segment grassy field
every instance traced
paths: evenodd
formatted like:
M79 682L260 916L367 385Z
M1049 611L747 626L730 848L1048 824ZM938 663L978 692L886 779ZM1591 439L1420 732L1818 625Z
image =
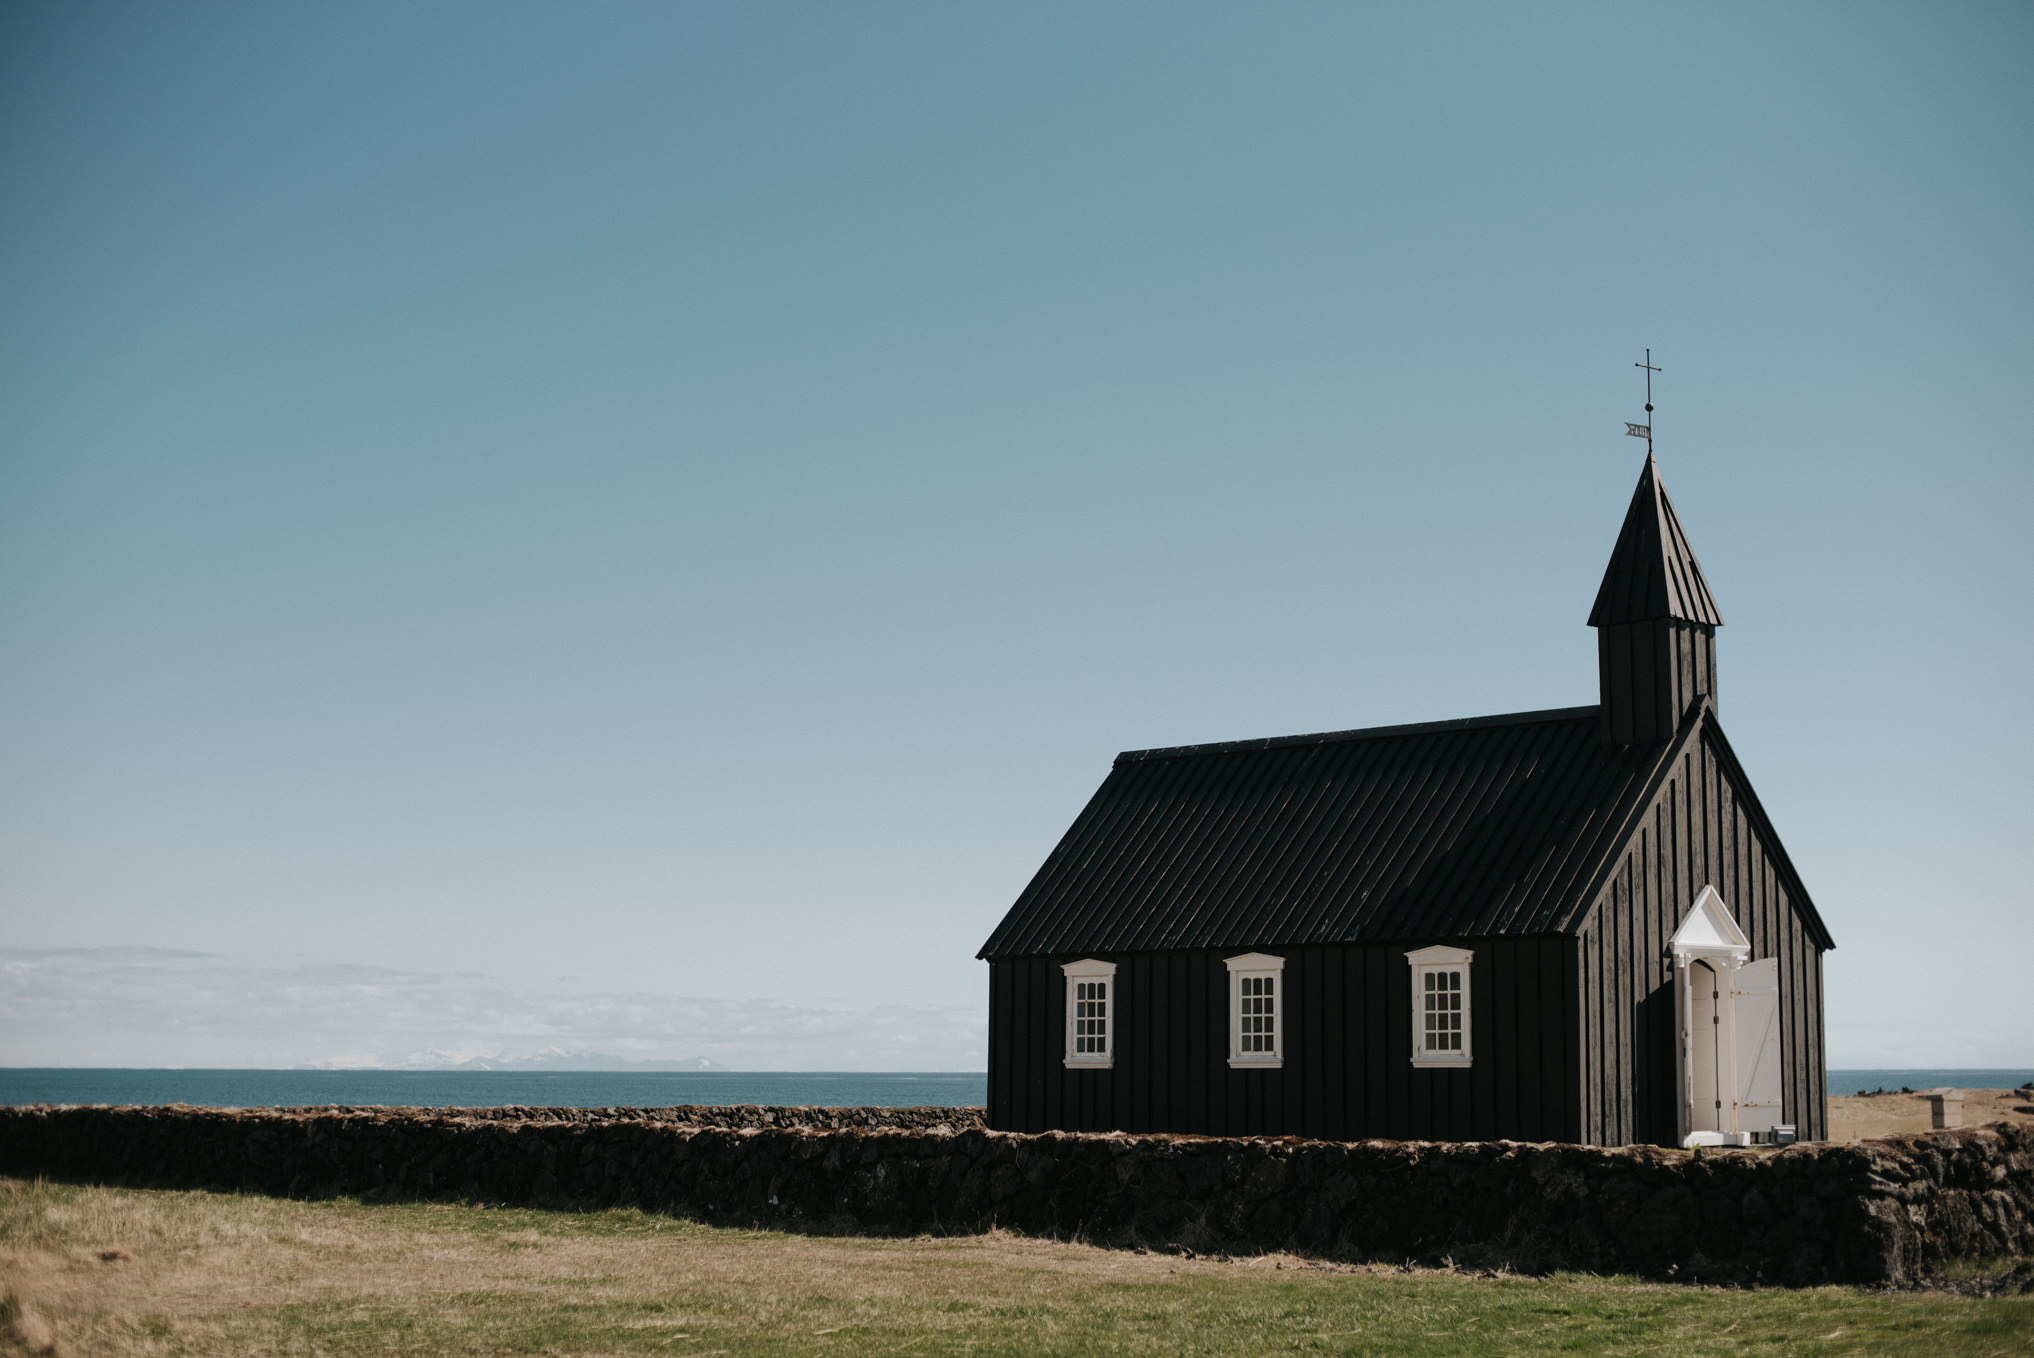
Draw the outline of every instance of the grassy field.
M173 1192L88 1189L0 1179L0 1279L15 1353L52 1343L63 1354L1082 1354L1832 1354L2034 1354L2034 1297L1984 1301L1941 1295L1874 1295L1850 1289L1738 1292L1575 1276L1535 1279L1308 1265L1299 1259L1189 1260L1002 1235L889 1241L718 1229L625 1211L573 1214L436 1205L371 1205Z

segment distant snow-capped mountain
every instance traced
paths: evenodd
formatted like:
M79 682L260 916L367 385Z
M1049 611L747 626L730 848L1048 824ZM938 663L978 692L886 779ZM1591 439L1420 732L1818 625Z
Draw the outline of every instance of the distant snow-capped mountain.
M634 1060L603 1053L552 1048L521 1056L481 1056L438 1050L415 1053L392 1068L408 1070L457 1071L710 1072L726 1072L728 1068L703 1056L677 1060Z

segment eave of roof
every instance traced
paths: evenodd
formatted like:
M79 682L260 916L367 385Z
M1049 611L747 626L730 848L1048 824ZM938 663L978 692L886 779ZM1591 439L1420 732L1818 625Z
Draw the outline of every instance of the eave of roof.
M1712 702L1706 699L1692 705L1674 739L1666 746L1642 795L1631 799L1623 825L1615 837L1619 844L1628 844L1651 809L1684 753L1699 740L1710 742L1739 803L1770 858L1794 908L1821 950L1832 951L1837 946L1730 744ZM1622 856L1620 851L1605 857L1585 890L1577 895L1554 924L1558 932L1583 931L1604 900L1603 889Z
M1715 711L1706 696L1690 706L1673 738L1664 744L1641 790L1625 802L1611 840L1617 846L1599 860L1585 887L1571 898L1555 923L1560 931L1577 931L1584 928L1602 896L1604 888L1643 819L1654 805L1689 745L1698 738L1704 718Z
M1731 745L1714 710L1709 708L1704 725L1704 734L1713 742L1718 758L1734 785L1738 798L1751 819L1789 892L1792 903L1824 950L1835 950L1836 944L1792 862Z

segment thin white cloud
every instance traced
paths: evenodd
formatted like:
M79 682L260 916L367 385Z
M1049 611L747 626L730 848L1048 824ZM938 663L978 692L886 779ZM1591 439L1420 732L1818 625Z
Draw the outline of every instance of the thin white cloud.
M229 965L210 954L169 948L0 949L0 1066L49 1066L429 1068L471 1061L509 1062L562 1054L611 1062L678 1061L702 1056L733 1070L981 1070L985 1067L986 1015L968 1006L880 1006L697 998L661 993L515 987L473 972L440 973L336 963L285 968ZM1985 1029L1950 1035L1832 1013L1829 1034L1830 1065L1839 1068L2024 1066L2019 1034Z
M29 959L76 958L104 962L149 962L215 958L217 954L183 949L125 945L44 949L24 949L0 948L0 959Z
M649 992L597 992L516 988L482 977L345 965L250 967L136 956L134 949L0 953L0 1064L16 1066L338 1067L443 1065L471 1059L510 1060L569 1050L641 1062L705 1057L734 1070L980 1070L985 1065L986 1015L962 1006L886 1006L858 1008L766 999L706 999Z

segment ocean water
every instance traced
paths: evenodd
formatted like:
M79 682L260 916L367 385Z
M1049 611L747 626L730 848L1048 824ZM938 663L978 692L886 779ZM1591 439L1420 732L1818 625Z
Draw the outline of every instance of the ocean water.
M594 1107L755 1104L782 1106L981 1106L986 1101L985 1073L831 1073L358 1071L56 1068L0 1068L0 1105L55 1104L195 1105L219 1108L324 1105L439 1107L557 1106Z
M1848 1095L1880 1089L1897 1090L1903 1087L1918 1091L1947 1086L1962 1089L2016 1089L2034 1080L2034 1067L2000 1069L1865 1069L1828 1071L1828 1092L1832 1095Z
M439 1107L550 1106L605 1107L748 1104L784 1106L980 1106L985 1103L986 1075L981 1073L829 1073L471 1072L0 1068L0 1105L47 1103L157 1105L175 1103L219 1107L331 1105ZM2034 1079L2034 1068L2009 1069L1850 1069L1829 1071L1829 1092L1840 1095L1882 1088L2015 1088Z

